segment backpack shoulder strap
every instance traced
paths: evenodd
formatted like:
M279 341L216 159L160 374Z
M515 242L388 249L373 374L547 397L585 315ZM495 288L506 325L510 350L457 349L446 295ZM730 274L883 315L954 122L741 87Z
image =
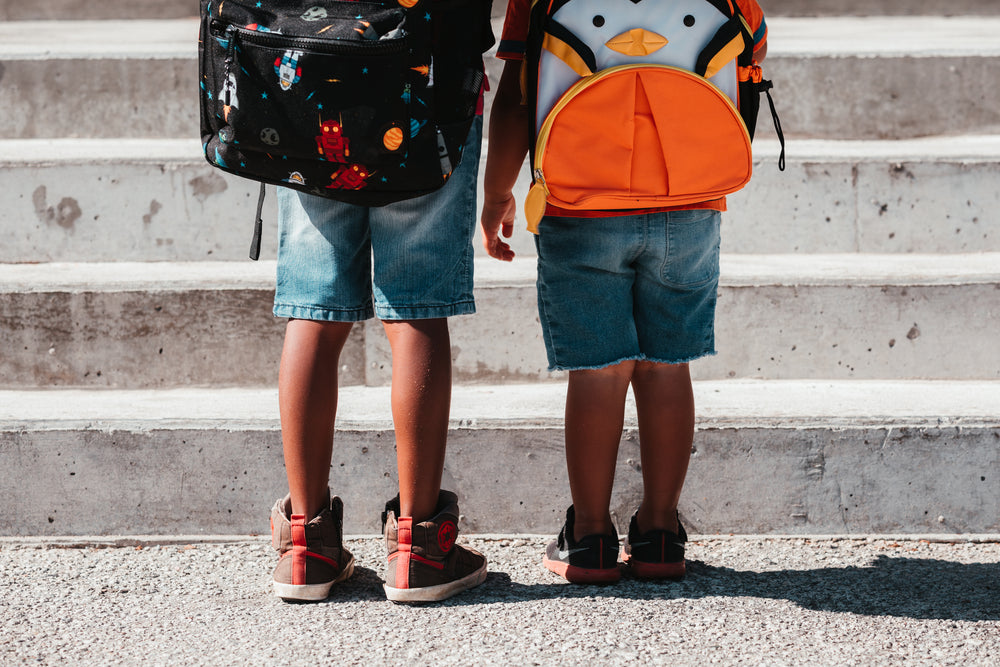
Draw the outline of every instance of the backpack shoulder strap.
M729 19L716 33L699 55L696 61L695 73L706 78L713 76L727 64L745 53L748 49L752 50L752 43L748 43L746 39L746 27L738 14Z
M592 75L597 68L595 54L586 44L570 31L553 19L548 20L542 43L542 49L550 52L582 77Z

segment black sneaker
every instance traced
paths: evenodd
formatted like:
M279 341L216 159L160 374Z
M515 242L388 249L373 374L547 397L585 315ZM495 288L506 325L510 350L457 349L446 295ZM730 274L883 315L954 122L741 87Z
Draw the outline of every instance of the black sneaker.
M552 541L547 547L543 562L546 568L573 583L614 583L620 579L621 575L618 563L618 536L616 532L602 535L588 535L577 542L573 538L573 528L575 521L574 507L570 506L567 511L565 523L557 539Z
M687 540L687 534L678 517L678 533L665 530L652 530L641 534L637 523L638 510L631 518L628 533L622 551L622 559L636 577L647 579L682 579L686 574L685 558L685 544Z

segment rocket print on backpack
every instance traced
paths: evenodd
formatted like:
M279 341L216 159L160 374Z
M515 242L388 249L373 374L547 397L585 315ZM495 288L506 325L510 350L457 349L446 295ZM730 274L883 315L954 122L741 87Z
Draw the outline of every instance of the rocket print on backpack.
M751 145L761 93L770 87L753 58L753 37L734 0L537 0L532 6L525 64L526 91L536 110L533 128L532 172L534 183L524 203L529 229L535 232L548 202L567 210L627 210L691 204L718 198L744 187L752 175ZM780 137L780 126L771 108Z

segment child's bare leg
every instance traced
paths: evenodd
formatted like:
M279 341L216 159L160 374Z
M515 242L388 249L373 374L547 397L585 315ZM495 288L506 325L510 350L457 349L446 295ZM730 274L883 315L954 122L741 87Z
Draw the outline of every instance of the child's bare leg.
M644 493L638 516L639 527L644 532L657 529L677 532L676 510L689 463L694 431L694 401L688 364L671 365L648 362L638 362L634 371L632 383L637 405Z
M575 513L574 539L578 540L588 535L614 533L614 527L609 510L618 452L624 421L624 401L635 362L627 361L616 365L599 369L570 371L568 384L565 419L566 458L571 492Z
M395 427L401 515L412 517L415 523L431 518L437 508L446 448L451 396L451 352L447 318L383 322L392 350L392 411Z
M287 323L279 375L279 399L283 449L293 514L303 514L309 519L322 509L328 486L338 394L338 366L340 354L352 327L352 323L293 320Z

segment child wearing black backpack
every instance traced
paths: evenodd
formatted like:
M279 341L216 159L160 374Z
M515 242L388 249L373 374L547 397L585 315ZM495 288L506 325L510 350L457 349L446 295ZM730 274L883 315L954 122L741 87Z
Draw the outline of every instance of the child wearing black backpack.
M221 169L281 187L278 194L279 236L274 316L288 318L279 374L279 397L283 450L290 493L276 502L271 513L272 544L281 556L272 575L275 594L288 601L321 601L354 571L354 558L343 542L343 503L329 489L341 353L355 322L380 318L392 349L392 407L400 493L386 504L382 519L387 551L384 590L391 601L412 603L442 600L485 581L486 557L457 543L459 512L456 494L441 489L451 399L451 349L447 317L474 313L472 240L476 222L477 175L482 131L483 53L493 44L489 0L378 2L287 0L202 0L202 135L207 160ZM250 253L256 259L259 234Z
M638 578L679 578L685 575L684 546L687 536L676 512L691 453L695 416L688 362L714 353L714 315L718 277L720 212L725 209L725 197L690 194L677 205L626 205L630 197L640 200L644 193L610 194L624 204L588 208L586 192L576 207L552 203L562 184L552 171L543 173L542 151L555 152L560 141L580 147L576 154L553 156L567 164L569 176L604 167L610 180L618 176L601 163L600 148L609 141L584 134L590 126L618 124L619 104L635 102L652 119L660 112L642 73L626 83L629 95L608 98L589 122L578 122L557 138L558 128L522 100L546 89L539 73L521 70L526 48L535 44L560 75L576 82L594 73L609 50L640 57L684 40L684 30L705 29L705 20L717 20L713 51L703 50L704 77L734 66L737 50L760 61L766 52L766 25L756 0L738 0L738 11L726 0L691 0L677 15L671 34L661 35L643 26L643 20L685 4L632 0L605 11L607 4L590 0L555 0L534 5L554 17L542 38L529 32L530 0L510 0L498 56L507 60L492 108L481 221L487 253L500 260L511 261L515 253L501 237L511 237L516 208L512 190L531 141L535 184L525 206L538 253L538 305L550 369L568 371L565 423L565 445L572 503L559 536L546 548L544 566L574 583L614 582L620 578L618 534L609 511L627 390L631 384L637 407L644 495L629 524L621 556ZM658 143L655 134L670 124L653 127L627 159L644 160ZM652 74L677 77L711 98L717 91L666 65ZM557 111L570 108L575 90L549 101ZM695 169L682 167L671 173L671 185L681 181ZM731 123L737 138L749 145L748 132ZM726 103L712 110L733 115L736 106ZM657 181L646 173L637 173L632 180ZM755 75L747 59L745 70L747 77ZM636 111L636 128L644 121Z

